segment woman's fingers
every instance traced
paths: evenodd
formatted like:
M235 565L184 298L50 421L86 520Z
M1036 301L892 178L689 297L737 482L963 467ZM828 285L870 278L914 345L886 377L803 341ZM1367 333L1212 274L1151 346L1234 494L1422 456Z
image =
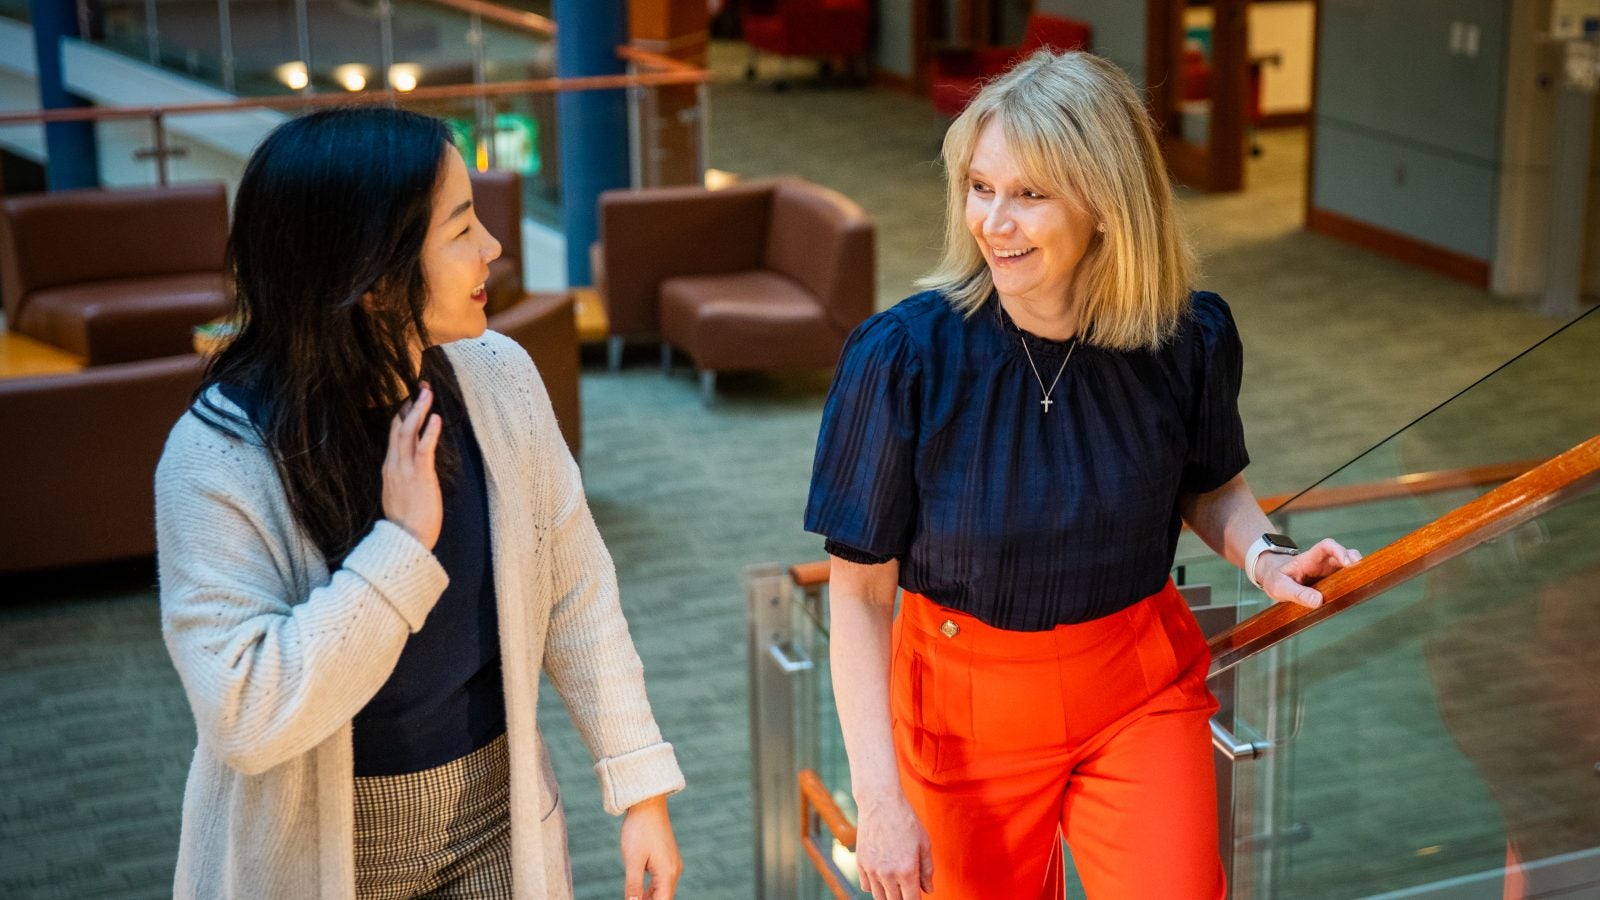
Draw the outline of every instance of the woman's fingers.
M429 417L427 425L417 445L417 461L420 466L428 467L432 465L437 447L442 431L442 419L437 413Z
M401 435L407 445L415 441L433 399L432 389L424 385L409 409L405 414L402 422Z

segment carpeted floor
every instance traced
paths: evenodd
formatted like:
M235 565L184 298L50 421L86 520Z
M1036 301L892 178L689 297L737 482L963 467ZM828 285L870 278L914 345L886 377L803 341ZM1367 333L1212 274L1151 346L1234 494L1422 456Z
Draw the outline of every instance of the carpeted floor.
M691 788L672 803L686 870L679 894L687 899L752 897L747 722L740 571L747 563L817 558L821 544L798 527L827 373L794 377L724 377L714 406L702 406L687 368L663 378L648 352L616 375L592 365L584 374L585 477L591 503L618 566L623 595L663 731L676 744ZM1244 415L1255 460L1249 477L1262 494L1303 487L1461 389L1556 327L1516 304L1299 230L1304 137L1293 131L1263 134L1266 153L1251 163L1252 190L1232 196L1185 196L1184 215L1205 260L1203 284L1231 301L1247 346ZM151 569L139 565L0 583L0 894L20 898L157 897L169 892L185 768L194 743L190 717L160 640ZM902 297L935 257L942 213L941 173L933 162L943 124L923 100L800 79L784 94L738 80L742 50L719 45L714 62L721 79L712 87L711 164L747 176L792 172L838 189L863 204L879 224L879 306ZM589 759L550 691L542 719L565 791L579 897L614 897L622 890L615 821L601 814Z

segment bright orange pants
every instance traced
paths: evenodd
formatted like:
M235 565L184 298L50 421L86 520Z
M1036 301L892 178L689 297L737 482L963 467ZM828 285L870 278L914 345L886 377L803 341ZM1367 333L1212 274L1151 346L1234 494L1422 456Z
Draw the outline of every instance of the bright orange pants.
M893 727L903 787L932 840L936 900L1029 900L1061 896L1061 836L1069 845L1074 865L1090 899L1143 898L1214 900L1226 894L1217 841L1217 804L1208 720L1218 706L1204 684L1210 653L1193 617L1170 581L1165 589L1112 616L1042 632L1000 630L907 591L895 622L891 680Z

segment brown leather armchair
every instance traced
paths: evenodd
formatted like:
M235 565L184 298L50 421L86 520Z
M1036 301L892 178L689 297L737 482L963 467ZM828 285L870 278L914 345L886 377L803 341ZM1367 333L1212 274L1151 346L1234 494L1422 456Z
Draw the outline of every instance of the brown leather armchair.
M550 397L559 426L573 457L581 459L582 432L581 420L580 372L574 300L566 293L539 293L529 295L519 303L490 317L489 328L513 339L527 351L533 360Z
M169 431L187 407L202 377L203 358L189 355L88 368L72 374L0 379L0 420L14 425L0 445L0 511L0 572L11 573L148 555L155 551L153 476Z
M146 189L76 190L16 196L0 200L0 290L4 296L7 327L84 358L91 365L157 358L190 352L193 327L230 312L222 273L228 223L225 187L215 184Z
M872 312L875 288L874 225L860 206L833 191L797 178L749 181L714 191L691 186L605 193L600 197L600 274L610 327L613 368L619 359L621 342L629 337L658 336L663 340L663 364L669 364L671 346L688 353L701 373L702 392L711 399L717 371L760 371L832 367L848 333Z
M490 275L486 286L488 312L492 315L521 302L524 293L522 227L523 212L522 181L520 174L508 171L471 172L474 208L479 219L492 236L502 244L502 255L490 264Z

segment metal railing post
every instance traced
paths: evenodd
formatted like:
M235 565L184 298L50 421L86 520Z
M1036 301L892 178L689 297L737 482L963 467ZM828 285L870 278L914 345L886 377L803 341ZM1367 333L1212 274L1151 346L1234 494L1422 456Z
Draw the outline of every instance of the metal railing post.
M798 715L806 713L797 697L795 678L810 680L815 664L795 643L795 626L790 601L792 587L784 569L776 563L748 566L744 572L746 600L750 738L756 896L769 900L795 900L798 895L800 848L798 774L806 767L797 727Z
M154 135L154 155L157 169L158 183L162 188L169 185L169 176L167 164L168 150L162 112L155 112L151 118Z
M147 47L148 57L151 64L160 66L160 45L159 38L156 0L145 0Z
M696 112L698 128L697 141L697 183L704 185L706 172L709 165L709 145L710 131L709 126L710 108L707 84L701 83L695 86L696 94Z
M300 56L300 60L306 69L306 84L301 92L308 95L316 92L313 84L309 25L309 17L307 5L307 0L295 0L295 8L297 39Z
M390 0L380 0L378 5L380 38L380 62L382 83L385 88L392 89L393 85L390 81L390 72L395 62L394 55L393 28L393 6Z
M628 146L630 173L630 186L635 189L645 187L643 164L643 144L644 138L642 113L643 89L636 87L628 87L625 92L629 132L629 142ZM626 71L629 76L638 75L638 67L636 63L629 61Z
M231 25L231 0L218 0L220 40L220 65L223 88L230 93L235 92L235 65Z
M476 87L487 83L486 60L486 36L481 15L475 12L471 15L468 40L472 50L473 83ZM487 98L480 95L474 100L474 114L481 141L488 141L483 145L488 168L496 168L496 131L491 109Z

